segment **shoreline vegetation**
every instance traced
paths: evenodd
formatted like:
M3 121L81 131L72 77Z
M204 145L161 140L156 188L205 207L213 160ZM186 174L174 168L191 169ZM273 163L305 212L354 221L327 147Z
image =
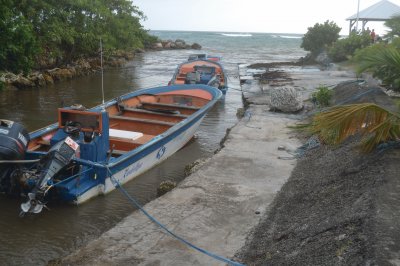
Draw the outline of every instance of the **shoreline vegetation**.
M51 85L58 82L89 75L96 73L101 70L100 56L95 56L97 57L82 58L67 64L60 65L52 68L44 69L35 69L26 74L21 72L17 74L7 71L0 71L0 83L3 83L8 89L12 88L21 89L46 86L47 85ZM124 50L115 51L111 54L105 54L103 60L103 68L114 68L121 67L129 61L134 60L136 54L150 51L154 51L178 49L188 49L199 50L203 47L198 43L188 44L182 39L172 40L158 40L143 49L139 48L132 51Z
M140 21L146 19L145 15L131 1L125 0L108 1L104 0L94 1L48 1L42 0L28 1L4 0L0 9L0 40L0 90L6 85L11 85L17 88L37 87L78 76L88 75L99 69L100 59L99 42L102 41L106 67L120 66L127 60L132 60L135 53L153 49L201 49L200 45L196 44L188 45L183 40L169 41L163 41L151 35L141 25Z

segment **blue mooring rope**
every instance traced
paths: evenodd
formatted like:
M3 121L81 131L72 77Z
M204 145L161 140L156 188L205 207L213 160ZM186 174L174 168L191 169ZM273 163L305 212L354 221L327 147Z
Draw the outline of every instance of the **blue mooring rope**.
M89 168L72 176L69 177L56 183L55 184L51 182L50 184L54 186L55 187L59 186L64 183L67 182L68 182L76 177L92 170L93 170L93 166L92 168Z
M208 251L199 247L198 247L172 232L166 226L162 224L153 217L139 204L137 200L132 197L121 185L113 176L113 175L109 168L107 167L108 173L109 171L111 181L113 182L115 187L119 189L132 203L146 215L149 219L160 227L172 236L185 244L198 251L215 259L223 262L233 266L245 266L245 265L228 259Z

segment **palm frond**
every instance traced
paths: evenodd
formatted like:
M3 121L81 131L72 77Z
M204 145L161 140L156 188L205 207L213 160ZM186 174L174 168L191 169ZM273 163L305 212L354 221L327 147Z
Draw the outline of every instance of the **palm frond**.
M397 81L400 77L400 51L394 47L382 47L382 49L373 49L373 50L358 56L358 72L360 73L366 71L372 71L373 75L381 79L384 84L396 87L397 85Z
M317 114L313 119L312 128L312 133L317 133L324 142L331 144L337 144L343 141L350 136L359 133L363 136L362 143L363 149L366 151L370 151L380 143L390 140L396 140L400 139L400 116L385 109L375 104L369 103L363 103L359 104L354 104L335 107L325 112Z

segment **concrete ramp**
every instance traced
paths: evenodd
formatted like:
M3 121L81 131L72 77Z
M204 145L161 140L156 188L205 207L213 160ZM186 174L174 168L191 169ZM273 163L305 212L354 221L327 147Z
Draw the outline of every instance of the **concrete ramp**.
M148 212L175 233L196 245L219 255L230 258L245 244L246 237L268 208L277 192L289 177L296 161L279 159L278 156L291 157L285 150L278 150L279 145L291 149L301 145L297 139L292 137L288 126L297 122L288 115L269 113L267 105L253 105L246 111L252 115L245 117L232 129L227 137L224 148L210 159L196 172L180 183L176 189L149 203L144 207ZM82 265L225 265L218 261L194 250L168 235L138 210L100 237L75 253L63 259L61 264Z

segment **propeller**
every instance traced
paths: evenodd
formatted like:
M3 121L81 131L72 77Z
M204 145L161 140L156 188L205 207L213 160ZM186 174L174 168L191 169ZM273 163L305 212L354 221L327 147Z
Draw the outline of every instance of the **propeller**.
M27 213L36 213L34 214L40 213L45 205L45 204L41 202L42 201L36 199L36 194L34 193L28 193L28 198L30 199L26 202L21 204L21 216L22 216Z

